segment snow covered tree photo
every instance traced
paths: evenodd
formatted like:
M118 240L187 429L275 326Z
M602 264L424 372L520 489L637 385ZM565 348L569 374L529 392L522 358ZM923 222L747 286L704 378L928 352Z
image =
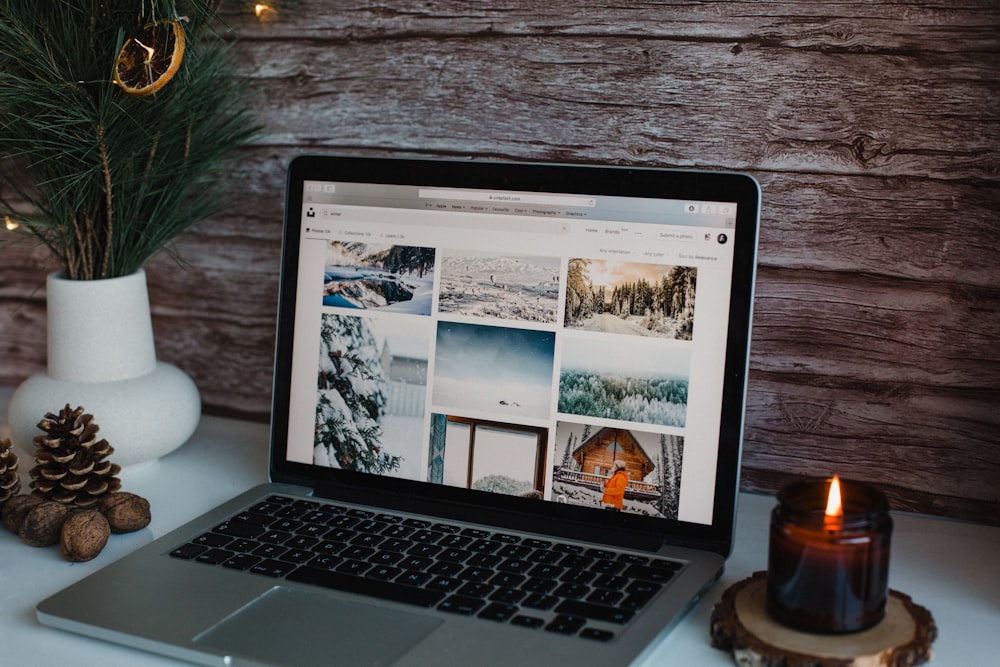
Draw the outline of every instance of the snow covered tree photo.
M386 402L385 388L387 380L376 339L367 319L326 314L322 316L318 376L318 397L316 409L315 449L324 453L331 466L347 470L381 474L397 470L401 458L383 452L381 441L383 431L380 421L384 414Z

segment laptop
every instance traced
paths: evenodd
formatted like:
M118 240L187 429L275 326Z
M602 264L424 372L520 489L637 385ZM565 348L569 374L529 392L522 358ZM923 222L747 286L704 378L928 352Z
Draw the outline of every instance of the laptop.
M749 175L624 167L303 155L288 166L274 377L269 483L252 489L39 603L37 617L47 625L203 665L608 665L640 660L720 576L733 539L758 233L759 187Z

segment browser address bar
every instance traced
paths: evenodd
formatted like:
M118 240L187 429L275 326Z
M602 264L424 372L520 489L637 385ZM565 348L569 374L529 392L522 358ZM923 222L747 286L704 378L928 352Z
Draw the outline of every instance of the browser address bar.
M585 207L596 207L596 199L591 197L578 197L563 195L548 195L524 193L515 193L476 191L461 191L426 189L419 189L418 194L419 198L487 202L502 204L506 203Z

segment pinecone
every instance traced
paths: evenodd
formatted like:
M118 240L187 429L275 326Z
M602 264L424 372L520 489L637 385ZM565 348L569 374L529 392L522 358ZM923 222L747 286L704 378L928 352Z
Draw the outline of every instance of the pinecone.
M68 403L59 414L48 413L37 427L46 433L34 437L34 443L38 449L34 458L37 465L29 471L33 495L76 507L89 507L99 502L105 495L120 490L121 483L117 476L121 468L106 459L114 450L105 439L97 439L98 426L93 421L93 416L84 412L81 406L72 411Z
M18 475L18 457L12 449L12 443L10 439L0 439L0 507L11 497L19 493L21 486L20 479Z

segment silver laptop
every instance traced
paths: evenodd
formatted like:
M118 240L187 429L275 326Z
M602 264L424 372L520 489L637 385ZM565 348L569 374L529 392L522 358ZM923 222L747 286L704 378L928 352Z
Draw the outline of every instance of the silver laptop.
M733 535L757 244L759 187L748 175L615 167L311 156L294 159L288 171L274 382L269 483L251 490L38 604L38 619L47 625L198 663L213 665L626 665L663 636L721 574Z

